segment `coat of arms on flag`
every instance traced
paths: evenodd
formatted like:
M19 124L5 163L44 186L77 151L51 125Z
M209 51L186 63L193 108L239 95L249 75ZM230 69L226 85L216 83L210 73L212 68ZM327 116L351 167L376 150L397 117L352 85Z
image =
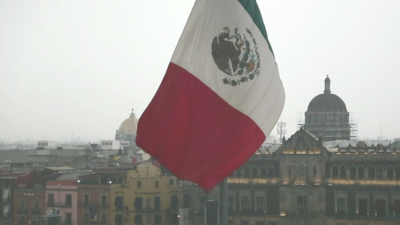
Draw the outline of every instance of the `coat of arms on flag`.
M254 37L249 29L245 29L246 33L240 33L238 28L234 28L234 33L231 35L229 27L224 27L223 31L212 40L212 55L215 63L221 71L230 76L222 78L224 84L228 84L232 86L240 85L241 83L253 80L256 76L260 74L260 62L258 50Z

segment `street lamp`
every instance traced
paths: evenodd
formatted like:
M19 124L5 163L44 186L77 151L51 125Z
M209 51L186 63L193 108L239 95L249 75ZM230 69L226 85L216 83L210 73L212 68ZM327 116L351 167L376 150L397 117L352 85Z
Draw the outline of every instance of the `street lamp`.
M29 214L30 206L29 208L30 204L29 205L30 201L30 197L32 197L35 195L31 193L25 193L23 194L26 198L27 196L28 201L27 202L27 208L28 212L27 213L28 225L30 225L30 221Z

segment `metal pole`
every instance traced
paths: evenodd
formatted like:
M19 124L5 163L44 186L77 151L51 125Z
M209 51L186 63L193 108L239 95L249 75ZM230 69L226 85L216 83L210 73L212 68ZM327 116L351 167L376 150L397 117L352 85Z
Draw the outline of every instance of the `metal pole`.
M228 185L227 178L225 178L220 184L220 206L219 225L228 225Z

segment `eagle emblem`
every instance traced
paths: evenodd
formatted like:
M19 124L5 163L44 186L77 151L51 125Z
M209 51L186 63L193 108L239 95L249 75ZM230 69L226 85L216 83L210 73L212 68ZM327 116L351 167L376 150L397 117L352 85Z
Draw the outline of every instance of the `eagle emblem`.
M260 74L260 56L258 50L256 41L248 28L245 29L246 33L240 33L238 28L235 28L232 36L230 33L230 28L225 27L221 33L215 37L213 39L211 47L213 60L219 69L227 75L222 80L224 84L235 86L245 82L250 81Z

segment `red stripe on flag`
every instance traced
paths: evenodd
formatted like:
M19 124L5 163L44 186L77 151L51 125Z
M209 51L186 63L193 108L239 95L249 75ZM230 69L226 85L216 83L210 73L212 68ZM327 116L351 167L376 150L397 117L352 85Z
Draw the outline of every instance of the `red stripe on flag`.
M176 64L170 63L165 76L155 96L139 120L136 141L137 145L154 157L178 178L184 180L189 180L199 185L208 192L245 162L261 145L265 138L264 133L251 119L231 106L197 78Z

